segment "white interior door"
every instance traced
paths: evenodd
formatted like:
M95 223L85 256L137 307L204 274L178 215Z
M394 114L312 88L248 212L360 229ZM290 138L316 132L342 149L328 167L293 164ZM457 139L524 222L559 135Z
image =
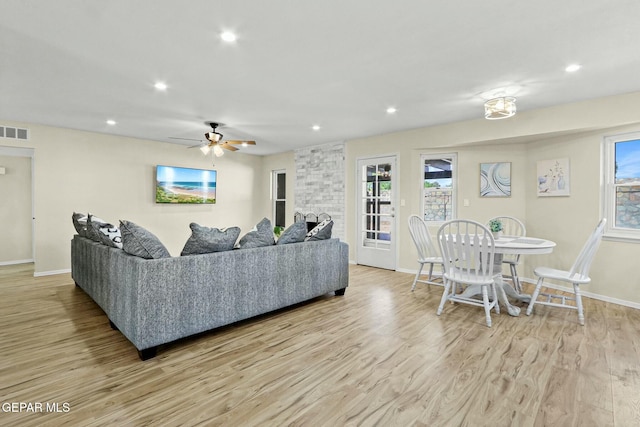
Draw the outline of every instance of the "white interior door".
M395 156L358 159L357 200L358 230L357 263L387 269L395 270L397 257L396 248L397 235L396 230L396 208L394 183L396 166L396 160Z

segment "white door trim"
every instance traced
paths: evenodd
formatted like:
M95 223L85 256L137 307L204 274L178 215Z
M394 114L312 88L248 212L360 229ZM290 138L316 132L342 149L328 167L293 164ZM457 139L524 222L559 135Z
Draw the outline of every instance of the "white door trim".
M392 223L391 235L393 240L392 251L391 257L393 261L393 265L389 267L380 267L396 270L399 263L398 226L399 212L398 208L399 192L399 184L400 180L399 175L399 160L400 156L396 153L382 154L370 156L360 156L355 159L355 199L355 212L356 218L355 225L356 261L357 264L361 258L361 235L362 231L361 192L361 177L360 162L375 162L381 159L391 159L393 163L392 178L392 183L391 204L394 209L394 219Z

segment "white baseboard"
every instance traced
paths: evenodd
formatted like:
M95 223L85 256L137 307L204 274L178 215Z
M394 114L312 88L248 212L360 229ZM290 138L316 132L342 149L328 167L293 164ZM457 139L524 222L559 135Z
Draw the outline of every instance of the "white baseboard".
M0 262L0 266L13 265L20 264L31 263L35 261L32 259L26 259L24 260L4 261Z
M39 272L34 272L34 277L48 276L51 275L63 274L70 273L72 269L66 269L62 270L49 271Z
M584 291L581 287L581 292L582 296L611 303L636 309L640 309L640 303L629 301L619 299L590 292ZM573 289L565 286L558 285L544 281L544 287L566 292L573 292ZM535 285L537 282L536 280L529 278L521 278L521 281Z

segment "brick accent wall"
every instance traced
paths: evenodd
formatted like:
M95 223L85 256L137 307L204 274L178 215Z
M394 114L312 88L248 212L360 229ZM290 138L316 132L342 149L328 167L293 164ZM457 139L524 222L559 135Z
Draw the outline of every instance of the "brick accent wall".
M300 212L304 214L313 213L317 214L326 213L330 215L334 221L332 236L345 241L345 151L344 143L333 143L320 146L311 147L295 150L295 158L296 176L294 192L294 200L295 212Z

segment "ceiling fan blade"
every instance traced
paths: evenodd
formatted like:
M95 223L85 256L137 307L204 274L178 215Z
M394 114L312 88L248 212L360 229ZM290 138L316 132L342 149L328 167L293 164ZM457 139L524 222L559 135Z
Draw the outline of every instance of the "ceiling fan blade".
M225 142L226 143L218 144L221 148L223 148L232 151L238 151L238 148L235 147L231 145L229 145Z
M234 144L257 145L255 141L247 140L226 140L225 143Z
M202 142L202 140L200 139L187 138L173 137L167 137L170 139L182 140L193 141L198 141Z
M201 148L210 145L212 145L200 140L201 143L200 144L187 147L187 148L191 149L192 148Z

